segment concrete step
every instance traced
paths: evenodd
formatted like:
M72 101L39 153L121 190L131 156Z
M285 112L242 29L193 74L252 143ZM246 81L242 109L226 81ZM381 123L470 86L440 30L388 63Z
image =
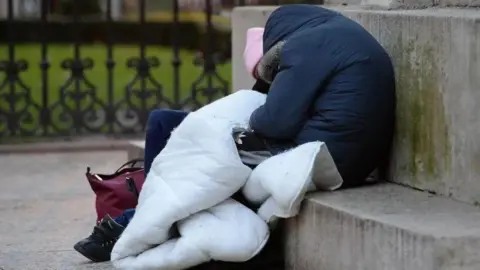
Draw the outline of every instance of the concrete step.
M128 160L130 160L138 158L143 158L144 156L145 141L141 140L134 140L136 141L131 141L130 140L129 145L127 148L127 152Z
M329 193L318 193L311 195L305 203L299 217L287 221L285 250L288 270L311 270L316 269L337 270L480 270L480 209L470 205L393 184L388 183L372 186Z
M469 9L442 9L436 8L420 10L370 10L359 7L334 7L339 11L361 24L384 46L391 56L395 67L397 82L397 130L389 180L457 199L473 204L480 204L480 127L480 117L477 117L480 104L480 40L480 11ZM242 59L246 30L251 27L264 26L269 15L277 7L244 7L235 9L232 15L233 31L232 43L233 47L233 89L251 88L253 80L245 71Z

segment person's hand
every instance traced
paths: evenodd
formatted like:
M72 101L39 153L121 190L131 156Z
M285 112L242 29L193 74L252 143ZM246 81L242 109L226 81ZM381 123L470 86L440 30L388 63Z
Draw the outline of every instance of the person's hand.
M249 152L262 151L267 151L268 149L264 139L258 134L251 130L239 128L233 130L233 136L238 150L251 151Z
M242 137L243 139L247 133L251 132L251 130L243 128L234 128L232 132L232 135L234 139L236 144L239 145L243 143L242 141Z

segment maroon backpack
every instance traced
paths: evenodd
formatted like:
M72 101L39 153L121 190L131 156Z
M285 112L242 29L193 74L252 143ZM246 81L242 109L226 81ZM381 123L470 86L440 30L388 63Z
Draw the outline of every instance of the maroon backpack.
M143 166L134 166L138 163L143 163L143 159L135 159L123 164L114 174L97 174L91 173L90 167L87 168L86 176L89 183L96 196L96 203L97 221L101 220L107 213L114 218L121 215L124 210L136 207L138 200L138 196L145 180L144 170Z

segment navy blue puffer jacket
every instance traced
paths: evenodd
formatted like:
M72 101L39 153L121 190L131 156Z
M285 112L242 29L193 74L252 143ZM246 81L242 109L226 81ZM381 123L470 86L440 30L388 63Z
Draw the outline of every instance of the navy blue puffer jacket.
M362 26L338 13L324 8L307 5L289 5L278 8L269 18L266 24L264 36L264 53L281 41L286 41L280 53L280 63L269 92L266 103L253 113L250 120L251 127L256 132L273 141L292 141L297 144L315 141L325 142L347 186L359 184L386 159L393 135L395 107L395 84L393 67L389 56L378 42Z

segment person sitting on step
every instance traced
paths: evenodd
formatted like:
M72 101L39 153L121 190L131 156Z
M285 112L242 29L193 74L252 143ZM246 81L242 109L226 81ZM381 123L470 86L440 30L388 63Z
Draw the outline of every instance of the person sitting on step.
M109 261L111 252L116 241L135 214L135 209L127 209L119 216L114 218L107 215L95 226L91 235L75 244L74 249L92 261L97 262ZM183 120L188 114L188 112L175 110L158 109L151 112L148 119L146 128L144 162L144 169L146 176L151 168L153 161L166 145L171 133ZM254 71L263 54L262 49L262 44L263 28L253 28L248 30L247 35L248 36L244 56L245 65L249 74L254 74ZM254 153L243 159L244 163L252 168L265 159L270 156L262 139L248 138L250 139L242 139L242 143L241 150ZM263 93L268 93L269 84L261 80L257 80L252 89ZM244 201L237 193L236 199L240 201ZM258 155L263 152L265 155Z

